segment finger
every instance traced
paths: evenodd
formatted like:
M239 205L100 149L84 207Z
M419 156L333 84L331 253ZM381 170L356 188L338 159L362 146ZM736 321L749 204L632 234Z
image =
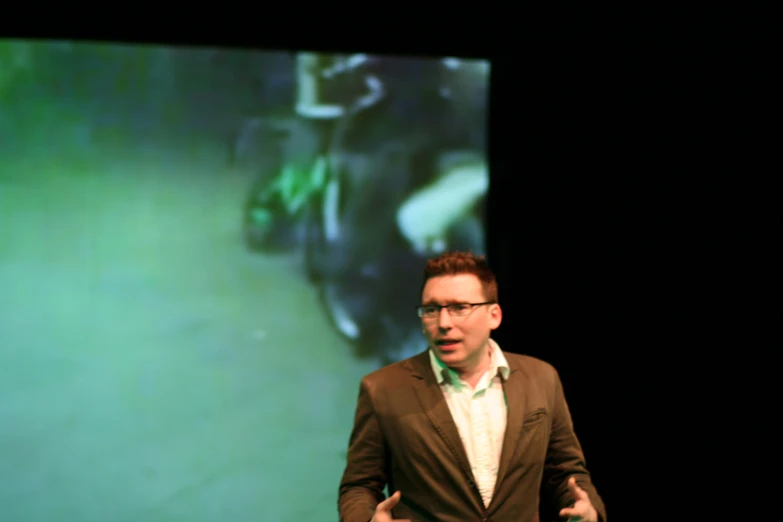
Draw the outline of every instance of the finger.
M390 511L398 503L401 496L401 491L396 491L393 495L378 504L376 510Z
M577 517L581 515L575 509L571 508L563 508L565 509L561 509L560 513L559 513L561 517Z
M568 484L570 491L577 501L580 500L584 500L588 499L588 495L577 483L573 476L569 478Z

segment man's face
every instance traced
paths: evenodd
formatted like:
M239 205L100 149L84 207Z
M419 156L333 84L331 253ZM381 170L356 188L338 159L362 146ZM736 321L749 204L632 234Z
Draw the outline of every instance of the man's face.
M441 309L436 317L422 317L423 329L430 346L438 357L448 366L457 368L470 366L480 360L482 350L486 348L490 333L500 325L502 314L498 304L470 307L466 316L452 316L447 309ZM439 305L481 303L486 301L481 281L473 273L433 277L427 281L422 291L422 305Z

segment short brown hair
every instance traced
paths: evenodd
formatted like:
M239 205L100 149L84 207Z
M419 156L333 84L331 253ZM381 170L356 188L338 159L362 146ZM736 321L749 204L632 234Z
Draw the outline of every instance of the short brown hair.
M423 292L424 287L429 279L440 276L468 274L474 275L481 281L485 300L494 302L498 302L498 287L495 275L484 256L477 256L470 252L448 252L428 261L425 268L421 290Z

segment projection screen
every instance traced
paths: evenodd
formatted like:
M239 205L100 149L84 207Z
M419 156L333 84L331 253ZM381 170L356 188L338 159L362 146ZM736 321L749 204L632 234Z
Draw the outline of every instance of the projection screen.
M446 250L485 251L485 199L489 183L485 143L489 63L479 60L199 48L48 41L0 40L0 502L4 520L16 522L227 521L321 522L337 519L336 499L361 376L426 349L416 312L424 260Z

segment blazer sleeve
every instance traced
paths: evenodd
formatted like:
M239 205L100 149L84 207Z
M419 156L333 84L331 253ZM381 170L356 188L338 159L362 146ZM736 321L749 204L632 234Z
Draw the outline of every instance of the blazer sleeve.
M545 462L542 490L549 494L558 510L573 506L575 499L571 494L568 485L569 477L574 476L578 485L587 492L593 506L596 510L601 522L607 522L605 506L591 480L590 474L586 468L585 458L580 444L574 431L572 420L559 376L555 370L554 377L554 402L551 434Z
M368 522L372 519L376 507L385 497L384 492L388 479L387 455L388 451L378 421L372 398L372 382L366 377L361 381L353 428L350 436L346 467L339 487L338 504L340 522Z

